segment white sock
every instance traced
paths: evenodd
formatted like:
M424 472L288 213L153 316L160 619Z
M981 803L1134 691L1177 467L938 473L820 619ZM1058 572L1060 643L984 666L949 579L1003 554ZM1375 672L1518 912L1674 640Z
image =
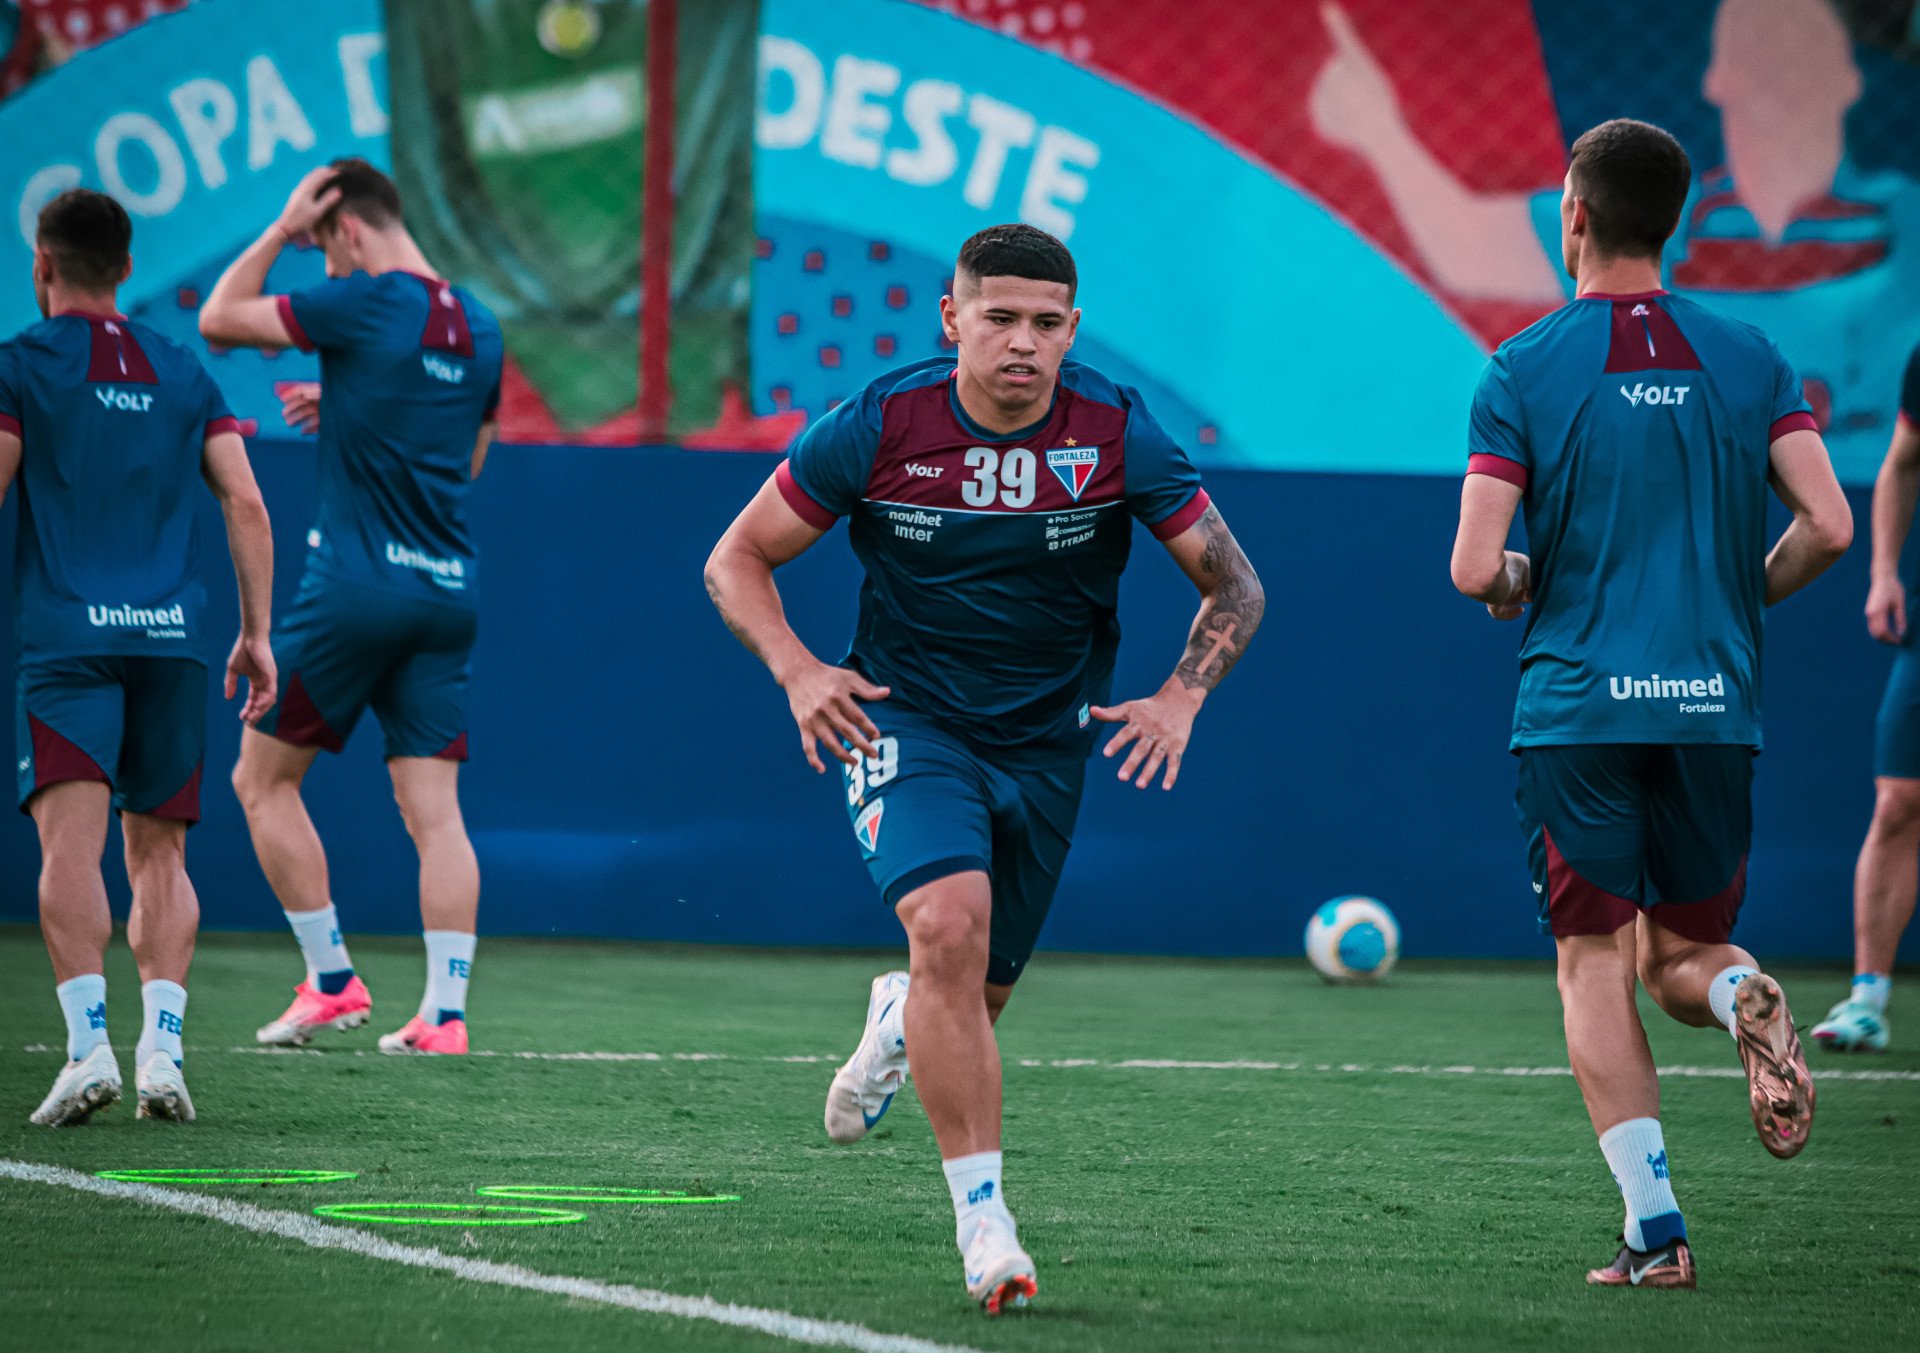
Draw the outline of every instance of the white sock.
M317 911L286 911L285 914L299 944L307 968L307 982L326 995L335 995L346 988L353 975L353 966L342 939L335 906L331 903Z
M67 1028L67 1052L70 1060L81 1060L99 1045L107 1042L105 995L105 980L103 974L84 974L59 984L56 988L56 995L62 1009Z
M1659 1120L1652 1118L1636 1118L1619 1123L1600 1135L1599 1143L1625 1202L1624 1242L1634 1250L1647 1251L1686 1237L1686 1228L1669 1181L1668 1160Z
M1877 1014L1885 1015L1890 997L1891 980L1889 974L1862 973L1854 976L1850 997L1852 1001L1868 1006Z
M963 1248L970 1237L975 1221L984 1214L997 1213L1005 1216L1010 1226L1013 1222L1004 1202L1002 1183L1002 1152L997 1150L942 1161L955 1210L957 1241Z
M423 932L426 949L427 985L419 1010L419 1017L434 1026L456 1018L464 1019L468 984L477 942L476 934L456 931L431 930Z
M136 1045L136 1065L143 1064L154 1051L164 1052L178 1065L183 1062L182 1035L187 993L184 987L171 981L155 980L144 983L141 988L144 1013L143 1028Z
M1749 976L1757 975L1758 969L1745 965L1733 965L1723 970L1713 978L1709 991L1709 1000L1713 1015L1737 1037L1735 1006L1735 995L1738 985Z

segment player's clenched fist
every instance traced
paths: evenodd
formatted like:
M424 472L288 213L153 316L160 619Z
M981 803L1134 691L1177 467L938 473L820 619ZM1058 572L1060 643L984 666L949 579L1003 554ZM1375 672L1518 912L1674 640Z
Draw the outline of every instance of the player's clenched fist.
M287 426L308 434L316 433L319 427L321 387L319 382L291 381L277 384L275 388L282 402L283 420Z
M1125 724L1106 745L1103 754L1110 759L1131 744L1131 750L1117 773L1120 781L1132 780L1137 787L1145 789L1165 764L1164 789L1171 790L1177 778L1183 754L1190 739L1192 724L1207 691L1200 687L1188 688L1176 679L1171 679L1151 698L1129 701L1114 707L1091 707L1090 714L1099 721Z
M850 765L857 764L856 752L879 758L874 742L880 733L859 702L884 700L890 693L890 688L876 685L850 669L814 661L783 682L802 741L803 754L818 773L826 771L818 749L822 743L836 759Z
M1873 637L1883 643L1897 646L1904 642L1906 635L1906 592L1904 584L1897 576L1876 576L1872 582L1866 608L1868 627Z

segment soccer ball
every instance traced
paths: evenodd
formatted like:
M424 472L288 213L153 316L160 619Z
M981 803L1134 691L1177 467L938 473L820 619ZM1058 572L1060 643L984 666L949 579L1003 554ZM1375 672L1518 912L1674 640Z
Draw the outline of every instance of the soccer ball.
M1349 984L1370 982L1386 975L1394 965L1399 951L1399 928L1390 911L1374 898L1349 894L1326 902L1313 913L1305 932L1306 956L1327 982Z

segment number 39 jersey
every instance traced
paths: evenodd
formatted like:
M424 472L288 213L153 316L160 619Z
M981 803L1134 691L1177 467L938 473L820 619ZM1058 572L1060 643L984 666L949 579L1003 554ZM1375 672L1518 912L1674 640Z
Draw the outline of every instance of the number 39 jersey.
M1194 468L1132 390L1077 362L1064 363L1051 406L1041 421L1010 434L990 434L967 416L956 397L953 360L943 357L888 373L806 429L775 476L787 504L822 531L847 516L851 546L866 571L848 664L893 692L873 713L884 731L889 705L922 712L1004 762L1040 763L1084 756L1092 742L1087 706L1107 701L1119 638L1117 593L1137 518L1163 541L1191 527L1210 505Z

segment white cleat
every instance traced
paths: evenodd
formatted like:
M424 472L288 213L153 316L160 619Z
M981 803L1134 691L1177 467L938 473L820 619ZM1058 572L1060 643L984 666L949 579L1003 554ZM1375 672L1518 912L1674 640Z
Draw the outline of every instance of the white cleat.
M187 1123L194 1121L196 1114L180 1067L166 1052L155 1050L136 1070L136 1086L138 1099L137 1118Z
M998 1315L1004 1310L1025 1308L1037 1294L1036 1269L1032 1258L1020 1247L1012 1217L1004 1212L983 1216L976 1222L973 1235L963 1249L967 1294L990 1315Z
M100 1043L83 1059L68 1062L59 1074L50 1092L40 1106L30 1116L31 1123L47 1126L76 1126L86 1123L92 1114L108 1107L121 1098L122 1082L117 1061L108 1043Z
M827 1134L835 1143L848 1144L863 1138L885 1115L895 1094L903 1087L909 1069L903 1035L903 1010L910 983L907 973L894 970L873 980L864 1032L851 1058L835 1074L827 1097L824 1117Z

